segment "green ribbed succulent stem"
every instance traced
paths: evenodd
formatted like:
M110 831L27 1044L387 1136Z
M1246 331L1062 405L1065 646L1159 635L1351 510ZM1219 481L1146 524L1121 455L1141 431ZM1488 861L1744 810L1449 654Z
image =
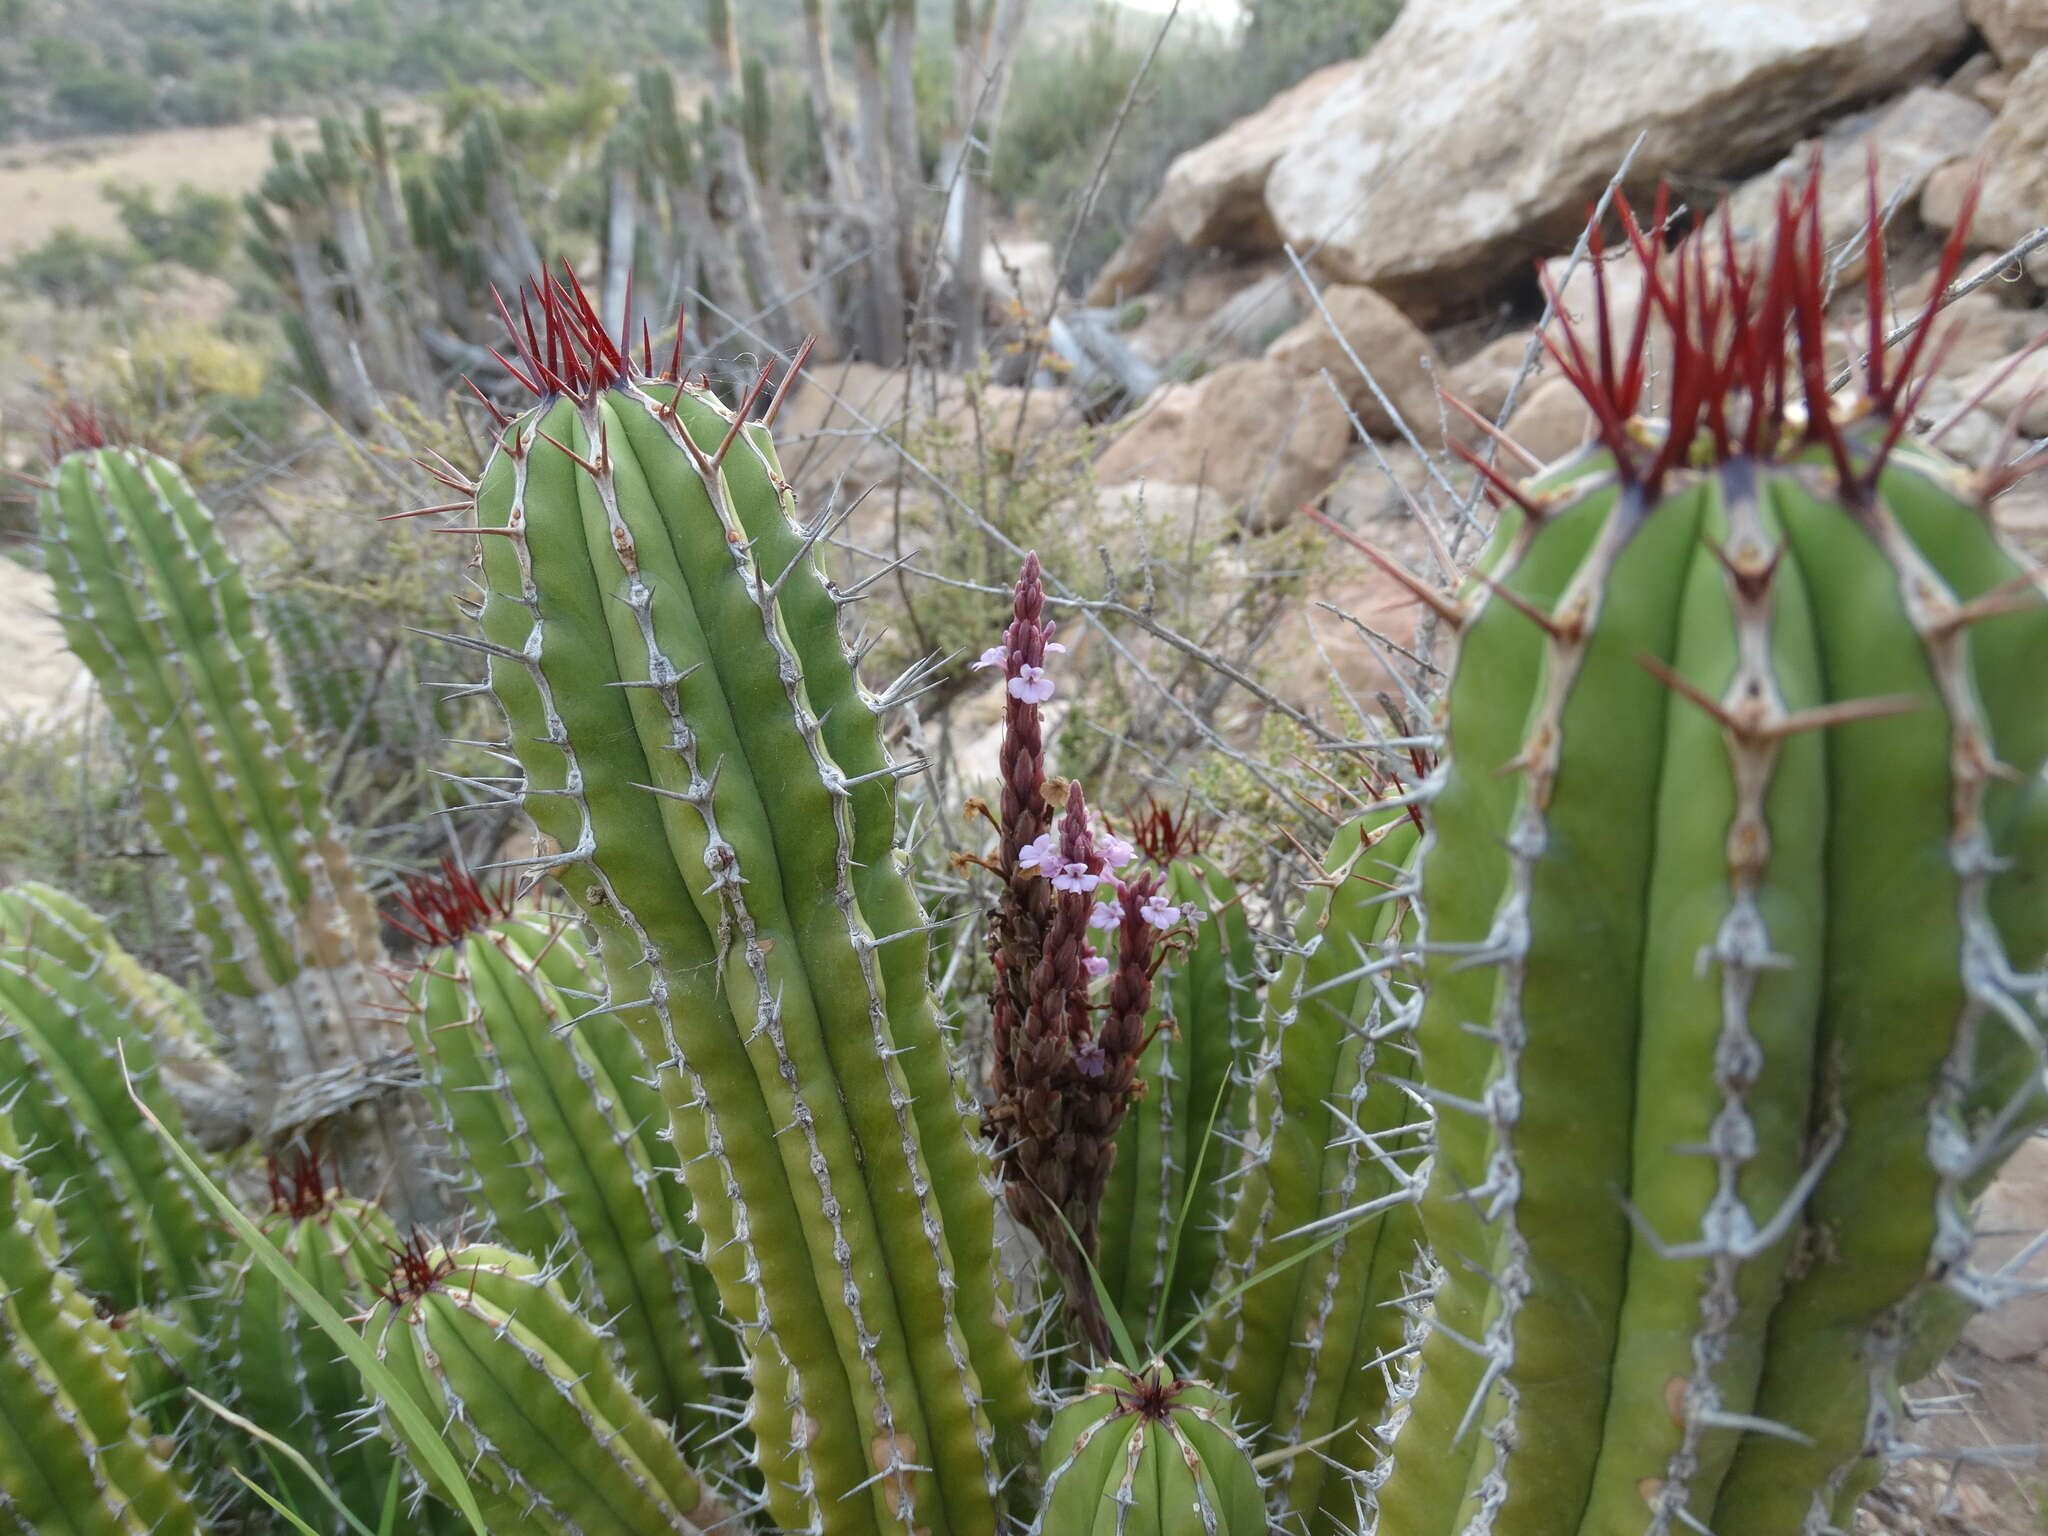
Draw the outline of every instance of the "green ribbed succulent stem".
M163 1008L161 995L146 989L138 997L132 963L108 942L96 951L70 945L76 934L40 920L21 929L22 945L0 944L0 1105L12 1114L40 1186L61 1196L56 1214L65 1252L85 1287L119 1311L164 1301L189 1315L193 1297L210 1283L208 1267L219 1247L160 1138L138 1110L123 1074L123 1054L137 1094L174 1134L182 1131L181 1115L159 1079L146 1010ZM16 892L0 902L20 913ZM88 969L74 971L67 962L84 959Z
M444 1439L470 1475L470 1485L491 1528L563 1536L695 1536L731 1518L675 1447L666 1428L630 1390L607 1340L530 1259L480 1245L424 1256L441 1280L396 1308L381 1304L368 1330L383 1360L434 1422L448 1425ZM408 1444L418 1470L435 1487L427 1462Z
M889 939L869 952L888 1003L901 1072L945 1237L958 1318L1004 1460L1026 1457L1030 1450L1033 1382L1014 1341L995 1239L996 1179L980 1133L981 1112L953 1065L953 1042L933 1006L927 921L899 846L899 801L874 696L862 683L842 637L840 602L816 573L797 522L797 494L787 485L767 427L747 425L721 470L732 492L727 502L762 574L796 571L776 598L781 628L799 661L805 700L817 718L825 752L839 771L854 827L846 851L853 893L870 932ZM700 449L710 451L731 425L712 396L666 388L657 394L673 405Z
M2048 947L2048 919L2016 893L2037 894L2043 847L2022 834L2048 741L2038 696L2048 614L1957 472L1903 449L1870 496L1845 493L1825 456L1674 472L1654 501L1588 464L1583 485L1557 481L1540 527L1509 519L1486 558L1494 582L1469 590L1445 712L1446 751L1420 865L1428 994L1416 1039L1440 1135L1422 1222L1443 1267L1417 1393L1406 1406L1378 1504L1379 1529L1407 1536L1601 1536L1701 1528L1759 1536L1808 1536L1843 1520L1895 1435L1903 1367L1928 1363L1957 1316L1933 1301L1941 1283L1984 1301L1994 1289L1968 1272L1969 1200L2042 1109L2038 1023L2014 976ZM1878 452L1881 419L1842 424L1852 459Z
M1358 1526L1363 1474L1374 1470L1381 1450L1373 1435L1413 1374L1404 1363L1416 1333L1414 1298L1427 1289L1414 1202L1427 1118L1403 1083L1417 1072L1404 1032L1413 1015L1413 985L1396 969L1394 940L1413 937L1406 892L1418 830L1406 813L1385 810L1341 828L1296 923L1295 946L1270 986L1251 1098L1249 1133L1224 1241L1217 1285L1233 1285L1327 1238L1329 1229L1300 1230L1364 1210L1333 1244L1231 1301L1205 1324L1199 1369L1216 1381L1263 1452L1315 1445L1285 1461L1276 1476L1280 1506L1307 1531L1332 1534Z
M216 1035L193 994L143 965L118 944L106 920L69 894L38 882L23 882L0 890L0 944L33 948L80 974L100 967L105 972L101 983L124 997L131 1016L160 1046L168 1040L210 1050Z
M230 1059L253 1095L252 1123L269 1143L320 1123L351 1188L383 1190L404 1219L428 1219L437 1211L430 1151L416 1114L373 1080L407 1049L402 1028L378 1013L369 968L378 961L377 922L325 803L241 568L177 467L145 451L104 448L74 452L62 461L38 502L66 640L91 671L127 740L142 782L145 815L175 866L224 1012Z
M298 592L265 593L260 600L261 616L283 670L289 694L305 734L324 752L347 740L358 750L375 750L403 728L402 703L415 686L401 654L381 676L377 658L331 614L323 612Z
M1227 1401L1202 1383L1180 1380L1157 1362L1134 1374L1119 1365L1096 1372L1080 1395L1060 1408L1047 1432L1044 1453L1044 1503L1031 1528L1032 1536L1264 1536L1270 1529L1263 1490L1248 1447L1232 1429Z
M1146 1090L1131 1104L1116 1140L1117 1155L1102 1198L1097 1268L1133 1338L1164 1338L1192 1316L1201 1304L1217 1261L1225 1193L1234 1169L1242 1127L1236 1100L1256 1042L1257 964L1250 927L1222 871L1206 859L1189 858L1169 868L1165 894L1176 905L1200 910L1191 947L1170 957L1155 982L1154 1015L1173 1026L1159 1031L1136 1067ZM1214 1137L1203 1143L1213 1117Z
M373 1526L395 1464L390 1443L369 1432L365 1420L371 1405L358 1372L283 1288L273 1272L249 1258L227 1282L223 1311L228 1333L228 1374L235 1387L235 1410L298 1450L356 1516ZM398 1244L399 1236L379 1208L351 1198L333 1198L305 1218L275 1217L266 1232L293 1268L345 1317L368 1309ZM280 1458L272 1458L281 1484L277 1495L317 1530L341 1536L347 1524L303 1474Z
M726 1309L746 1335L755 1373L750 1418L764 1457L802 1465L795 1487L771 1477L766 1494L778 1522L845 1533L926 1527L968 1535L997 1529L1004 1477L1022 1455L1030 1386L995 1280L992 1203L923 974L923 921L894 846L894 804L873 712L841 650L831 598L813 569L759 432L739 432L721 471L685 445L685 432L714 449L730 423L710 397L684 390L675 406L630 385L551 404L514 424L479 485L483 551L492 684L510 718L536 824L564 851L552 863L601 934L611 985L662 1071L692 1197Z
M185 1536L200 1529L182 1477L170 1464L131 1398L127 1348L56 1258L56 1225L49 1207L31 1188L20 1139L6 1114L0 1111L0 1532L13 1536L99 1536L106 1532Z
M650 1130L667 1119L652 1089L637 1082L653 1073L623 1027L609 1017L577 1022L578 1007L547 976L547 967L575 957L560 924L515 916L472 934L459 947L434 954L412 982L412 1026L429 1088L469 1182L472 1207L506 1246L560 1260L563 1288L591 1315L608 1319L622 1364L640 1396L692 1448L726 1431L713 1403L723 1390L710 1371L739 1363L736 1339L719 1311L703 1312L695 1225L674 1226L675 1204L663 1187L675 1170L649 1159ZM593 1048L592 1036L609 1036L607 1052Z

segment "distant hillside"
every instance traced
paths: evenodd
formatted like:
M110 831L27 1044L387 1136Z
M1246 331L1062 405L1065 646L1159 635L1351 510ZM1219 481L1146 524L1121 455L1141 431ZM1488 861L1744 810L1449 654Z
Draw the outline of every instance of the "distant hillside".
M615 74L661 58L685 66L703 53L704 37L700 0L330 0L0 0L0 138L32 138L230 123L266 113L304 114L378 95L408 95L463 84L572 79L590 70ZM775 64L796 61L801 0L745 0L736 7L749 46ZM1093 0L1035 0L1040 23L1060 24L1093 10ZM948 24L952 6L927 3L928 27Z

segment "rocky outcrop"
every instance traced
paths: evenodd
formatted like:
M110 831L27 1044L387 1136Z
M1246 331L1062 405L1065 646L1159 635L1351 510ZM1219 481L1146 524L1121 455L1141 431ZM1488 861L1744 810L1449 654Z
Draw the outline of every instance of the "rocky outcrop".
M2048 0L1965 0L1969 21L1982 33L2001 62L2012 67L2022 67L2048 44Z
M1985 248L2007 249L2048 219L2048 51L2043 51L2009 83L2002 106L1981 146L1986 168L1978 210L1972 226L1973 243ZM1952 226L1974 167L1961 163L1948 167L1931 181L1921 203L1922 218L1939 229ZM2029 272L2038 280L2048 276L2048 251L2037 250L2028 261Z
M1704 6L1685 0L1442 0L1409 7L1362 63L1330 68L1178 162L1160 199L1161 216L1184 242L1234 244L1282 238L1309 249L1332 279L1372 286L1418 320L1472 303L1515 276L1533 243L1567 244L1640 130L1647 135L1633 168L1639 178L1726 173L1782 151L1820 120L1908 82L1962 47L1969 34L1961 0L1753 0L1741 5Z

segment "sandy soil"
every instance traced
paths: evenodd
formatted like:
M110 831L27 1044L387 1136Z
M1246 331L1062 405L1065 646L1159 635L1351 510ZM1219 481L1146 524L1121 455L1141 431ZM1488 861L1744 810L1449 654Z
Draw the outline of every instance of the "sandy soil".
M121 233L115 210L99 191L106 181L146 184L168 193L182 183L237 197L251 189L270 162L271 135L281 130L298 143L317 136L314 119L261 119L229 126L168 129L141 135L83 138L8 146L0 161L0 259L38 244L65 224L85 234L109 239Z

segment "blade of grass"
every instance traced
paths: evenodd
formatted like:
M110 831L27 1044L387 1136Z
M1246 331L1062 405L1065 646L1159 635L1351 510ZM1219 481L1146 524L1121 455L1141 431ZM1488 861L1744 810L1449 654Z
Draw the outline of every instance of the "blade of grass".
M290 1524L292 1528L302 1536L321 1536L300 1517L247 1476L240 1468L234 1468L233 1474L242 1484Z
M1357 1220L1335 1230L1319 1241L1265 1267L1249 1278L1216 1296L1165 1343L1160 1352L1163 1356L1172 1350L1219 1308L1255 1287L1330 1247L1345 1237L1353 1227L1373 1219L1377 1213L1360 1216Z
M135 1092L124 1053L117 1041L121 1067L130 1098L210 1204L263 1265L361 1373L367 1385L399 1421L477 1536L491 1536L458 1460L441 1439L439 1427L409 1395L368 1344L275 1247L236 1204L211 1181L195 1159Z
M1075 1230L1062 1210L1054 1205L1053 1210L1087 1268L1095 1295L1104 1312L1106 1322L1123 1363L1134 1375L1141 1372L1147 1362L1140 1357L1133 1340L1096 1265L1086 1252Z
M267 1430L196 1389L188 1386L187 1393L218 1418L252 1437L265 1451L274 1452L288 1461L320 1492L359 1536L377 1536L348 1509L340 1497L299 1450ZM277 1465L266 1456L266 1462L273 1477L277 1476ZM289 1510L282 1510L295 1524L300 1523L297 1515ZM250 1480L236 1467L234 1473L246 1483ZM257 1492L269 1502L275 1502L258 1487Z
M1198 1146L1182 1201L1171 1232L1167 1260L1164 1273L1170 1286L1176 1280L1178 1261L1184 1232L1191 1213L1208 1150L1221 1109L1232 1085L1227 1079L1219 1088L1206 1123L1203 1138Z

